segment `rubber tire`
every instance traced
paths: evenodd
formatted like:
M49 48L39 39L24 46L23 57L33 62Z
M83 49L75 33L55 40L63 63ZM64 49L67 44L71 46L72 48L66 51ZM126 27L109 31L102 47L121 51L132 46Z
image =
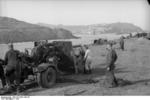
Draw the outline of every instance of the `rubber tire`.
M53 86L56 82L56 70L53 68L51 67L46 70L42 72L38 75L38 84L43 88L49 88ZM50 81L49 82L48 78L48 74L53 75L49 77L51 77Z

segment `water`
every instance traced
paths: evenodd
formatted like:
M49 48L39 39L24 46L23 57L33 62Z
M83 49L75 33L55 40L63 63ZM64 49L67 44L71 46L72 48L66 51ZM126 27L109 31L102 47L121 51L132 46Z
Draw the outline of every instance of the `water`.
M74 45L83 44L89 44L93 43L93 40L101 38L110 40L117 39L122 35L110 34L102 34L100 35L79 35L77 36L82 38L76 39L64 39L54 40L50 40L47 42L58 41L63 41L61 40L66 41L72 41L73 46ZM21 42L19 43L14 43L14 48L22 52L24 52L24 50L26 47L29 51L30 54L32 48L34 47L34 43L32 42ZM5 54L8 50L8 48L7 44L0 44L0 58L3 59L4 59ZM127 36L127 34L124 34L124 36Z

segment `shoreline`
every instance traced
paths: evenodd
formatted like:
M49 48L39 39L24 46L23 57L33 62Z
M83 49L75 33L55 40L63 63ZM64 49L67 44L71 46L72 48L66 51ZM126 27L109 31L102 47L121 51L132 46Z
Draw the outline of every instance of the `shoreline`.
M60 39L48 40L48 42L57 41L72 41L73 46L74 45L77 45L82 44L80 45L87 44L92 44L95 39L104 38L104 39L113 40L120 38L120 36L125 36L129 34L117 35L119 34L101 34L99 35L77 35L77 36L82 38L74 39ZM34 45L33 41L29 42L19 42L21 43L17 42L19 43L14 43L14 48L22 52L24 52L24 49L27 48L29 49L34 47ZM6 52L8 50L7 45L8 44L0 44L1 49L0 54L0 58L1 58L3 59Z

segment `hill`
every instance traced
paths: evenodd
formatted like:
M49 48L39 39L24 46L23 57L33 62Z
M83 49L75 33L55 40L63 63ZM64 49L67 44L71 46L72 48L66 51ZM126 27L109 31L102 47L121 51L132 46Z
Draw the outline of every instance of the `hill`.
M71 32L65 29L59 28L53 29L48 27L36 25L37 24L32 24L25 22L17 20L13 18L4 17L0 17L0 43L17 42L34 41L43 40L47 39L45 40L54 39L66 39L75 38L77 37L73 36Z
M130 23L123 23L118 22L118 23L103 24L99 24L85 25L66 25L68 26L63 25L59 25L55 26L56 25L51 25L47 24L39 23L39 25L45 26L53 28L57 27L66 29L70 31L75 34L97 34L112 33L122 34L126 33L139 32L143 32L143 30L139 27Z

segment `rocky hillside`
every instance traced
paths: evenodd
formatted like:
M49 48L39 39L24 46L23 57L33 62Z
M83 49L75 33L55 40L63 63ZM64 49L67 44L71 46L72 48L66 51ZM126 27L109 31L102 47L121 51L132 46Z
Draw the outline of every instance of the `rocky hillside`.
M75 25L77 26L73 25L67 26L63 25L53 26L55 25L44 24L40 23L40 25L49 27L53 28L57 27L66 29L71 31L72 33L77 34L97 34L110 33L114 33L121 34L135 32L143 32L143 30L141 28L130 23L116 23L106 24L102 24L86 25Z
M37 24L32 24L17 20L12 18L4 17L0 17L0 43L17 42L33 41L49 39L66 39L75 38L75 36L73 36L71 32L65 29L58 28L54 29L48 27L36 25Z

